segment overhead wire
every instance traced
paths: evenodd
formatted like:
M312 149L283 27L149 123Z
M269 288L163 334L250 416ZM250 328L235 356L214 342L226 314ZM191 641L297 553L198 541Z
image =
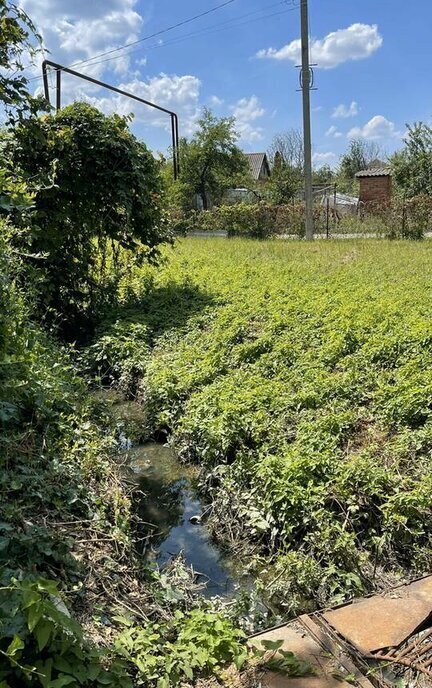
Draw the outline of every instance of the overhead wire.
M238 28L247 24L288 13L296 8L295 7L265 15L247 21L232 25L230 21L228 26L222 26L222 24L226 24L228 22L223 22L213 27L207 27L197 32L193 32L176 38L172 40L160 44L158 43L148 46L148 50L152 50L177 44L189 39L223 31ZM116 56L95 62L91 62L88 66L95 66L118 58L120 56ZM128 56L142 51L138 49L136 50L129 51L123 55ZM245 17L256 13L256 12L252 12L242 16ZM271 6L284 4L285 3L279 2ZM243 18L242 17L238 17L237 19Z
M132 41L125 44L82 60L77 61L66 66L70 68L87 63L95 59L117 52L159 36L192 22L217 11L235 2L237 0L226 0L212 8L176 23L165 28L136 40L137 41ZM29 80L31 81L36 79L36 77Z
M268 18L289 12L296 9L295 0L279 0L279 1L239 16L226 20L215 25L205 27L195 32L179 36L170 41L153 44L147 47L151 50L175 44L191 38L197 37L222 30L236 28L255 21ZM155 33L138 40L105 52L68 65L69 68L80 65L94 66L121 58L137 52L141 52L142 48L131 50L125 53L94 62L99 57L123 50L129 47L158 36L173 29L191 22L196 19L209 14L235 1L236 0L230 0L205 12L173 25ZM269 14L238 24L234 23L240 20L265 11L265 10L282 5L291 5L289 8L280 12ZM40 80L43 76L38 76L28 79L29 82ZM57 71L54 67L51 71Z

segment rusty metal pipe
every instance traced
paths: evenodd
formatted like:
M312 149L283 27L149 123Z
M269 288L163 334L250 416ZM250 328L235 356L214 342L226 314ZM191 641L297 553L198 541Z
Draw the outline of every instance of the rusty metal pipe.
M178 118L177 114L161 106L146 100L129 92L125 91L107 83L89 76L50 60L44 60L42 64L42 72L43 78L45 99L50 103L47 68L50 67L55 68L57 76L56 83L57 87L56 102L56 107L58 111L61 106L61 72L67 73L96 85L134 100L166 114L170 115L171 119L174 178L176 179L178 175L179 165L179 161L178 144L179 140L178 131Z

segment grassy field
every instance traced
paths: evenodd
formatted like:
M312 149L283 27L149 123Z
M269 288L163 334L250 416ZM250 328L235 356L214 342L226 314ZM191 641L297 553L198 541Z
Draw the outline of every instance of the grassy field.
M402 576L431 569L432 501L432 244L367 240L307 243L189 238L166 250L163 268L133 268L122 286L123 306L91 350L93 360L112 371L124 387L138 392L148 409L149 433L168 431L182 458L202 464L202 482L214 504L211 519L216 533L238 548L239 541L253 545L260 584L291 613L369 590Z

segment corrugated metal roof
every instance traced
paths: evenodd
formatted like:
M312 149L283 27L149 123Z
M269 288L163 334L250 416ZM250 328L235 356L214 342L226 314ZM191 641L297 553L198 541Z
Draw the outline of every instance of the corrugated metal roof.
M263 164L266 159L266 153L247 153L245 154L248 159L252 175L255 180L258 180Z
M360 171L354 175L358 178L364 177L387 176L391 176L391 169L387 167L383 168L372 168L365 170Z

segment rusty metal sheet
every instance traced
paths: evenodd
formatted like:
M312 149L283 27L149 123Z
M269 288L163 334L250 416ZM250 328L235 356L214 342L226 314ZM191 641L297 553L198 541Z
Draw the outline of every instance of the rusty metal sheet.
M422 598L429 602L431 610L432 612L432 576L428 576L418 580L404 587L408 596L411 597L413 596Z
M291 678L271 672L266 672L261 679L262 688L352 688L352 683L345 682L339 673L335 674L335 668L339 665L339 661L332 657L328 649L312 637L306 628L302 630L294 627L291 624L264 632L249 639L249 644L259 646L261 640L284 640L282 649L293 652L299 659L310 662L316 671L316 675L295 678ZM372 688L371 684L356 684L365 688Z
M398 646L419 629L432 612L432 600L426 595L412 595L394 598L377 596L324 613L323 617L345 638L349 641L364 655L385 648Z
M337 663L344 667L348 674L355 676L355 685L361 688L374 688L373 684L367 678L351 660L351 659L342 649L342 648L334 643L327 632L324 632L320 625L308 615L303 615L299 617L299 621L314 639L337 660Z

